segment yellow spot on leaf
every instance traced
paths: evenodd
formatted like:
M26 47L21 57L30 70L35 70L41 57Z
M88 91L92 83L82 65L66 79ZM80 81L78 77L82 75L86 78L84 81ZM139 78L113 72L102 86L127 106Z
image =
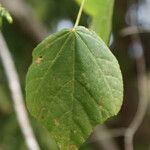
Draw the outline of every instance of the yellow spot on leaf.
M60 124L58 120L56 119L54 119L54 123L56 127L57 125L57 128Z
M102 103L99 103L99 107L102 111L103 107Z
M75 146L77 145L69 145L69 150L76 150L79 149Z
M101 106L99 106L102 111L103 107L104 106L99 105Z
M43 57L41 56L37 58L35 62L36 64L40 64L43 59Z
M49 46L47 43L45 46L46 49L50 47Z

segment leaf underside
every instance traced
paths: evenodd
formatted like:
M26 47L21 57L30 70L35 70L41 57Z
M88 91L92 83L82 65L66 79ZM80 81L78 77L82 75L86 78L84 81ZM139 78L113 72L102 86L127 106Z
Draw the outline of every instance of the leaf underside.
M81 26L73 30L65 29L57 33L50 36L37 46L33 52L33 62L28 71L26 83L26 98L27 106L31 114L45 126L56 141L60 149L65 150L71 150L78 149L83 142L87 139L96 125L102 123L110 117L117 114L121 107L123 94L123 88L121 72L117 60L101 39L93 32Z

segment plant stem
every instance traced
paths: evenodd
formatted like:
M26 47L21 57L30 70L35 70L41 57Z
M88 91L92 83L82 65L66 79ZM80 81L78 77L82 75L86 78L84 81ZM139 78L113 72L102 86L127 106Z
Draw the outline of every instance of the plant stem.
M140 37L138 27L135 35L134 33L131 37L132 42L133 46L133 49L135 52L136 53L135 56L137 71L137 82L138 86L139 100L138 107L134 118L133 119L133 120L126 131L125 136L125 140L124 138L125 144L125 150L133 150L134 148L133 139L134 141L134 136L138 129L142 123L143 121L147 110L148 104L147 82L146 65L144 53L144 49L142 45L142 42ZM137 23L137 16L132 14L130 14L130 19L131 23L130 24L136 25ZM141 52L139 56L138 57L137 53ZM137 14L137 11L136 12Z
M85 1L86 0L82 0L82 1L78 15L73 29L75 29L78 25L82 14L83 8Z
M19 125L24 137L28 150L40 150L39 144L38 143L35 137L31 126L29 120L28 115L24 102L23 95L22 93L20 84L18 74L16 70L14 62L8 48L4 38L0 30L0 58L2 62L4 68L8 81L8 83L10 90L13 102L14 107Z
M138 106L137 111L133 120L126 131L125 136L125 149L128 150L133 150L134 148L133 143L133 139L136 132L142 123L143 120L147 110L148 102L147 85L146 65L145 60L144 54L144 50L141 41L140 36L137 34L134 35L132 35L131 39L132 37L133 44L139 44L138 49L139 47L139 51L143 52L142 53L140 57L136 57L135 59L136 59L137 72L138 72L137 74L139 98L139 102Z

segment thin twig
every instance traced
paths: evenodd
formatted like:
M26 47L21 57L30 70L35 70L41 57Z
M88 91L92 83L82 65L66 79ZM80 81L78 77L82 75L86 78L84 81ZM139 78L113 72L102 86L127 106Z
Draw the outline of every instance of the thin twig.
M95 131L92 137L91 136L91 141L89 142L97 142L97 146L99 149L103 148L101 149L108 150L119 150L118 146L114 139L113 138L112 134L111 133L107 128L108 127L106 127L102 125L103 126L98 126Z
M109 129L104 126L100 126L99 129L99 133L98 130L96 134L99 138L99 140L107 140L109 138L113 138L117 137L124 136L125 132L126 132L126 128L121 128L113 129ZM96 141L96 138L92 138L95 139Z
M133 150L134 148L133 139L136 132L140 126L143 120L147 109L148 101L147 84L146 66L145 60L144 51L141 40L139 34L140 33L139 28L137 28L135 29L137 33L133 34L131 34L132 43L133 47L133 50L136 62L137 74L137 81L138 87L139 101L137 110L135 116L126 131L125 136L124 143L125 141L125 149L128 150ZM137 8L136 8L134 13L132 12L131 11L129 15L130 19L129 18L131 27L132 26L136 26L138 25L137 18Z
M97 126L94 130L92 137L91 135L89 142L88 140L88 144L90 144L96 142L98 143L97 147L98 146L106 150L118 150L119 148L119 147L113 138L119 137L123 137L126 131L126 128L109 129L108 130L107 126L103 125L99 125L101 126Z
M29 150L40 150L39 146L34 135L30 124L29 121L26 109L24 104L23 95L21 89L18 75L14 64L13 60L6 43L2 34L0 30L0 57L6 74L8 81L9 86L11 93L12 98L14 106L14 107L16 114L20 127L25 139L27 146Z
M141 54L141 56L137 57L136 58L137 73L138 87L139 98L139 102L136 114L133 120L130 125L127 129L125 135L125 149L128 150L133 150L133 138L136 132L140 126L144 118L147 108L148 103L147 98L148 98L147 91L147 81L146 70L145 63L144 52L140 39L141 38L137 35L132 35L132 39L134 43L139 45L135 47L138 48L140 48Z
M85 1L86 0L82 0L82 1L79 11L75 24L73 29L74 29L78 26L82 13Z
M120 31L120 35L124 37L127 36L134 35L132 34L146 33L150 33L150 29L149 28L145 28L140 26L131 26L124 28Z

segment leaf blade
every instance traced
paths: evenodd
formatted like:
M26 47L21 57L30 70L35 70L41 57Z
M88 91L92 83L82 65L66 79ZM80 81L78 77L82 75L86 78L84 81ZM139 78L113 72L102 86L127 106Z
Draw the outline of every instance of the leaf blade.
M117 60L115 58L100 38L94 33L83 27L77 27L75 31L67 30L69 31L64 30L49 38L36 48L33 53L33 62L28 72L26 86L26 99L28 108L32 115L36 118L48 129L50 133L55 139L61 149L77 149L88 137L91 133L93 129L97 124L102 123L108 118L117 114L120 109L122 101L122 91L123 91L121 74ZM42 56L42 60L38 61L36 60ZM112 69L110 71L105 68L110 68L110 65ZM112 77L116 79L116 81L112 81ZM100 62L98 61L100 56ZM109 90L111 90L111 94Z

